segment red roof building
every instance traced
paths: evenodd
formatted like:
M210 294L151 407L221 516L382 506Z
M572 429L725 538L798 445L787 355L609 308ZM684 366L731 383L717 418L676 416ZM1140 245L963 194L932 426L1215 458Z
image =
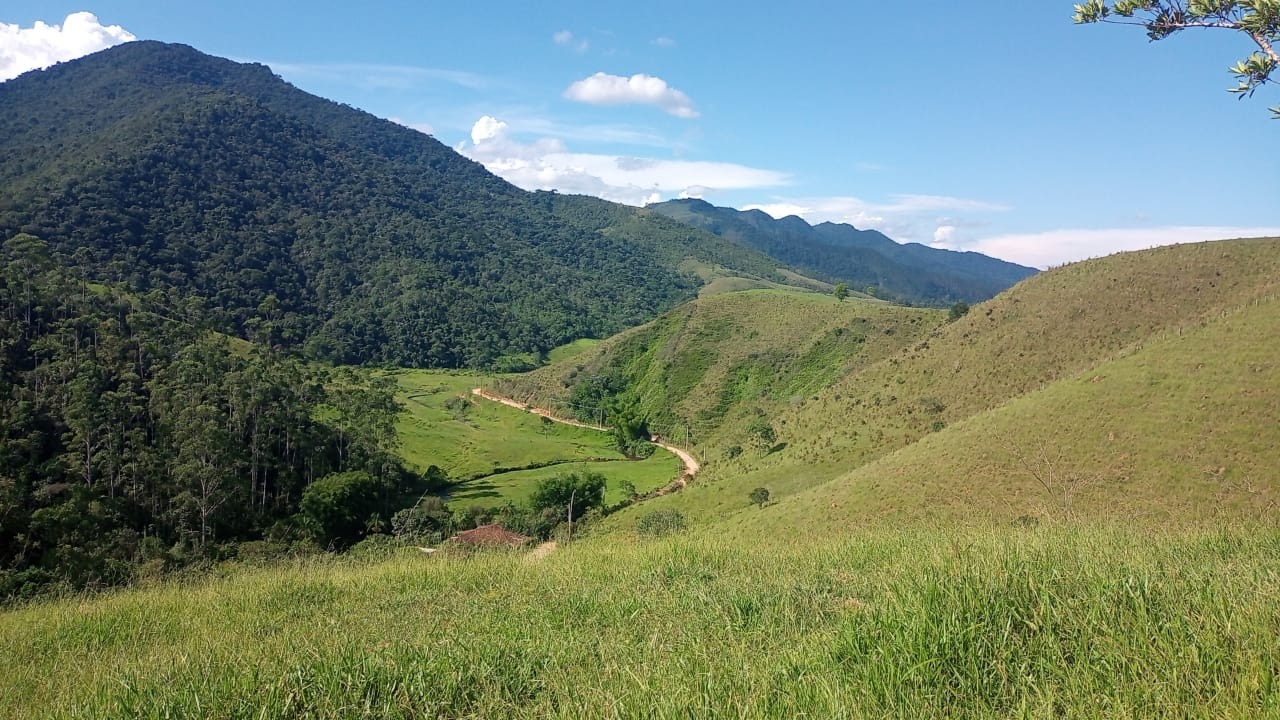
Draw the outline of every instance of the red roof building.
M490 524L460 533L452 538L456 543L473 547L502 548L518 548L531 542L532 538L508 530L496 524Z

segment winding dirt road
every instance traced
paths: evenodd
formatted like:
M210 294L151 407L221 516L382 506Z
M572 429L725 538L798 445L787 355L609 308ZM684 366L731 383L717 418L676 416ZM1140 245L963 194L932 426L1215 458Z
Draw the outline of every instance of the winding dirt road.
M522 403L514 399L496 394L479 387L470 390L473 395L541 416L558 423L606 432L610 428L581 422L576 420L557 416L551 410ZM654 495L662 495L685 487L690 479L699 472L701 465L689 452L676 446L651 438L652 443L667 450L681 459L684 469L682 475L667 486L656 491Z

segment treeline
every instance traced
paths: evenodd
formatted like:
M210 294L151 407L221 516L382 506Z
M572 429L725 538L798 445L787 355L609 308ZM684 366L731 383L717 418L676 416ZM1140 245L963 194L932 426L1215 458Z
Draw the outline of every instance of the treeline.
M0 260L0 598L31 595L53 585L76 588L124 583L141 570L158 571L229 553L239 541L268 539L284 544L317 538L342 543L362 534L363 528L334 537L301 509L310 487L331 488L354 474L367 484L360 524L374 526L417 498L422 480L406 474L394 455L396 405L390 381L350 369L328 370L282 356L270 347L234 343L197 323L182 321L179 308L96 284L62 267L45 243L27 234L6 241ZM323 507L323 492L312 491L311 506Z

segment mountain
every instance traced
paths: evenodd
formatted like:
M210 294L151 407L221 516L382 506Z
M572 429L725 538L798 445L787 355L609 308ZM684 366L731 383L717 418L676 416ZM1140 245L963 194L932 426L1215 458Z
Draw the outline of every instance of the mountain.
M310 356L335 362L458 367L488 367L504 355L540 352L576 338L605 336L649 319L692 296L709 274L741 274L782 281L779 261L640 210L589 199L523 192L424 134L297 90L262 65L234 63L179 45L136 41L0 84L0 240L24 231L46 241L61 260L94 280L120 284L154 302L167 297L172 312L207 321L217 329L274 345L305 349Z
M971 252L958 252L914 244L899 244L876 230L859 230L847 224L822 223L814 227L794 215L777 220L759 210L741 211L712 205L699 199L681 199L648 206L652 211L705 230L768 255L823 280L848 283L857 290L873 286L877 295L915 304L938 305L985 300L1037 272L1033 269Z

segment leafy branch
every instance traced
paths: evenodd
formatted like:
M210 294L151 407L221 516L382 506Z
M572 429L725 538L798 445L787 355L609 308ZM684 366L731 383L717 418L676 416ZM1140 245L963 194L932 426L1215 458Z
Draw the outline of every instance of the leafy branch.
M1251 96L1260 86L1276 83L1272 76L1280 62L1280 53L1275 49L1280 42L1280 0L1114 0L1090 0L1086 3L1076 4L1073 19L1078 24L1101 23L1143 26L1151 42L1161 40L1186 29L1195 28L1226 29L1244 33L1260 48L1229 68L1238 84L1228 91L1242 98ZM1280 119L1280 107L1270 109L1276 119Z

